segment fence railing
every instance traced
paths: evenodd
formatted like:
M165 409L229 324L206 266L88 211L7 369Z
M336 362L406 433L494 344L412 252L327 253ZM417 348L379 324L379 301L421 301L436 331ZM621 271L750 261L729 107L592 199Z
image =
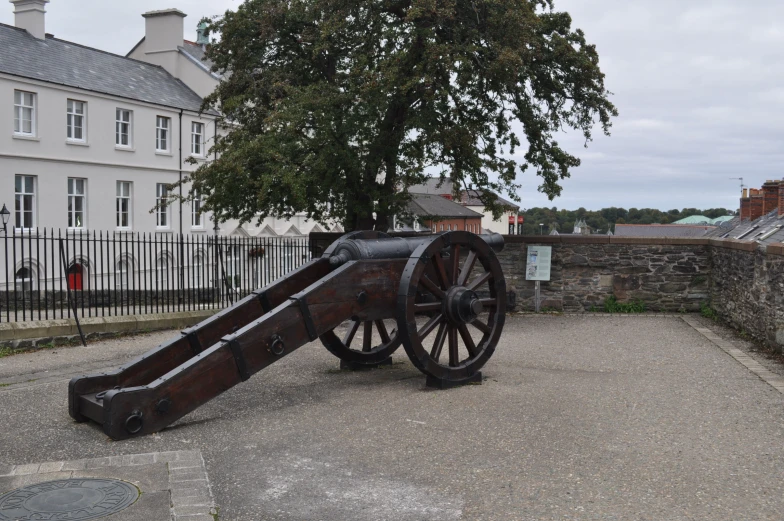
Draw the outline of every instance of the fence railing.
M80 232L57 230L9 231L0 241L0 322L43 320L72 317L75 312L80 318L172 312L225 307L248 295L253 290L268 284L311 259L311 248L307 238L254 238L127 232Z

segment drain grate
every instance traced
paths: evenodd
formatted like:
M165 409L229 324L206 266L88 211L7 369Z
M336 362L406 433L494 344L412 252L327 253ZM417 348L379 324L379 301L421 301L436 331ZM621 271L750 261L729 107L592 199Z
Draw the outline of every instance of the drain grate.
M50 481L17 489L0 497L0 521L30 521L48 519L79 521L101 518L124 510L135 502L139 495L137 488L120 480L84 478Z

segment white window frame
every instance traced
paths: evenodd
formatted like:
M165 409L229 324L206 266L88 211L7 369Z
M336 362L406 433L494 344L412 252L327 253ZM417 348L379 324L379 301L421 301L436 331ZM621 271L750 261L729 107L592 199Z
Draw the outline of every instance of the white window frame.
M68 214L66 223L69 230L82 230L86 229L87 211L87 179L83 178L73 178L69 177L67 181L68 201L67 210ZM81 212L76 211L76 202L81 199L82 207ZM82 185L82 193L80 194L76 191L79 181ZM77 216L81 213L81 222L77 224Z
M33 92L18 90L14 90L14 135L25 137L35 137L37 134L36 114L37 100L37 93ZM25 132L23 126L25 111L29 111L30 117L30 132ZM26 94L31 97L29 106L25 101Z
M191 202L191 207L192 223L191 225L192 229L203 230L204 228L204 214L201 209L204 204L199 193L195 193L194 198Z
M81 143L86 143L87 139L87 102L71 99L67 99L67 127L66 138L68 142ZM77 128L81 130L82 138L77 138L75 137ZM77 105L81 107L81 114L77 110ZM76 124L79 119L81 124L79 125Z
M156 116L156 151L162 153L170 153L171 147L171 118L163 116ZM165 146L161 147L161 142L165 143Z
M204 123L198 122L192 122L191 127L191 155L195 157L205 157L205 153L204 146L205 148L204 137L205 127Z
M117 108L116 109L115 143L116 148L127 149L132 149L133 145L133 111L127 109ZM127 136L127 144L122 144L122 137L123 135ZM126 132L122 132L124 125ZM128 117L126 122L125 117L126 113Z
M116 228L119 230L131 230L133 226L133 214L132 210L133 183L128 181L117 181L116 186L116 203L115 207L116 211ZM123 227L121 217L123 214L127 214L127 224ZM125 211L122 211L122 203L124 202L126 206Z
M162 230L166 230L170 229L169 206L167 205L160 206L162 202L168 202L168 197L169 191L168 184L164 183L156 183L156 229Z
M132 277L132 271L130 268L130 261L126 258L122 258L115 264L115 288L120 289L128 289L128 273L130 272Z
M15 175L15 187L14 227L18 231L31 230L36 227L37 216L36 208L37 176L20 175ZM19 226L24 222L24 214L29 212L31 215L31 220L30 227ZM27 192L26 179L32 179L32 191ZM31 196L30 201L32 208L27 209L25 203L25 196ZM21 179L21 192L17 188L17 179Z

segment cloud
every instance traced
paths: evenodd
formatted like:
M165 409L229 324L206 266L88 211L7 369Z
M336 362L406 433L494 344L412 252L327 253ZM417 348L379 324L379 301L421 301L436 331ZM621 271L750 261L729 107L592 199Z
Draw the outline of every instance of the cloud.
M780 0L757 0L748 3L735 0L555 0L556 10L571 12L574 26L584 30L588 41L597 46L608 89L616 94L611 98L621 112L608 139L597 131L587 150L579 132L559 137L560 144L584 161L564 183L563 195L552 203L536 190L541 181L531 172L520 176L522 205L593 209L612 206L670 208L681 207L738 207L739 182L728 178L743 176L748 186L760 186L767 179L782 178L784 119L780 117L784 94L784 56L781 52L784 36L784 3ZM47 30L58 37L125 55L144 35L142 12L174 6L190 15L185 19L186 37L194 40L196 25L202 17L216 15L240 5L239 0L180 0L162 5L160 0L113 1L103 0L53 0L47 7ZM12 5L0 6L0 22L13 24Z

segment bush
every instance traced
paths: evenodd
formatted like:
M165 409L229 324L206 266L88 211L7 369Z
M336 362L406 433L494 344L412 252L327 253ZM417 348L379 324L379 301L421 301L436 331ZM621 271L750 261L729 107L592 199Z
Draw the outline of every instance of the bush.
M642 313L646 311L645 303L640 300L635 300L628 303L624 303L618 302L616 297L613 295L606 298L604 304L604 311L608 313L623 313L627 314L632 313Z

